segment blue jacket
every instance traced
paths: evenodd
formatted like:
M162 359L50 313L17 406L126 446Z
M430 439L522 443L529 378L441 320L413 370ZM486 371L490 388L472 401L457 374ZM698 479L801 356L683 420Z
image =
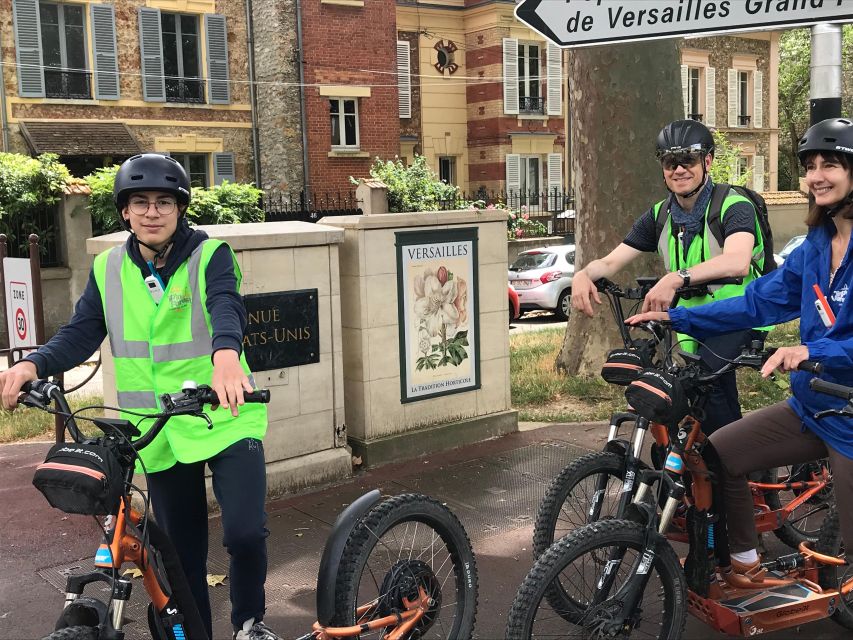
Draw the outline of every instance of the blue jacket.
M809 359L823 363L825 371L821 378L853 387L853 312L845 301L853 284L853 261L850 244L830 286L831 240L835 230L834 224L828 221L825 225L810 230L804 243L790 254L782 267L748 285L743 296L728 299L693 308L680 307L670 310L673 328L698 339L754 326L773 325L799 318L801 342L808 347ZM797 371L791 373L792 397L788 402L807 428L848 458L853 458L853 420L833 416L817 421L813 417L816 412L830 408L842 408L846 403L841 399L811 391L808 385L813 374ZM816 294L813 288L814 283L818 285L826 297L836 317L836 324L827 330L815 307Z

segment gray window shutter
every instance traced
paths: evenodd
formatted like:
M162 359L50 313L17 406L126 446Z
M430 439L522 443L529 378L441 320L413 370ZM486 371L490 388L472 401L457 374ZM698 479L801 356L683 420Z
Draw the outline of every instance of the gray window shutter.
M738 126L738 81L737 70L731 68L727 70L727 91L728 97L727 104L728 116L727 120L729 128L733 128Z
M682 94L684 117L687 118L689 110L689 70L688 66L682 64L680 67L681 76Z
M765 185L765 157L762 155L755 155L753 162L753 172L752 181L754 190L760 192L764 191Z
M160 10L151 8L139 7L139 25L142 72L143 97L145 101L166 102L166 95L163 60Z
M412 96L410 62L410 43L407 41L396 41L397 53L397 68L398 90L399 114L400 118L412 118Z
M230 90L228 60L226 17L218 14L206 14L204 17L207 52L208 72L208 96L210 104L230 104Z
M753 128L763 128L763 72L757 71L753 73L754 95L753 107L754 111L752 119Z
M706 88L705 101L705 124L709 127L716 127L716 73L714 67L709 67L705 69Z
M521 187L521 156L518 154L506 154L505 158L506 170L506 188L508 199L513 197L518 198Z
M518 40L514 38L503 38L503 87L504 109L504 114L519 114L519 109L518 64Z
M45 93L43 71L38 0L14 0L13 7L15 43L19 97L44 97Z
M549 42L547 46L547 114L557 116L562 115L562 90L563 86L562 67L562 49Z
M561 196L563 190L562 177L563 157L560 153L548 153L547 158L548 165L547 170L548 193L549 197L553 197L555 190Z
M216 185L222 184L223 181L235 182L235 169L234 154L229 152L222 153L213 153L214 178L213 183Z
M114 6L110 4L91 4L91 15L94 51L94 63L95 97L99 99L116 100L120 98Z

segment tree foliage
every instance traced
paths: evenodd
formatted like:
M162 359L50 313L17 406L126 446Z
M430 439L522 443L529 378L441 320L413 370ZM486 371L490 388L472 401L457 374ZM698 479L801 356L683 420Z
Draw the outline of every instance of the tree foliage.
M0 153L0 218L9 219L16 216L27 215L47 206L52 206L59 200L65 183L71 178L68 169L58 161L58 156L54 154L42 154L36 158L14 153Z
M715 144L714 160L711 166L710 173L712 180L718 184L724 183L745 186L749 180L752 171L751 168L740 175L737 175L736 167L742 152L740 145L732 145L725 134L719 130L713 132Z
M258 206L262 191L251 184L226 182L211 188L192 188L192 201L186 213L188 219L198 225L229 224L244 222L263 222L265 213ZM97 170L85 178L91 190L90 203L90 211L96 233L102 234L117 231L121 229L113 198L113 187L118 165Z
M810 112L809 108L810 86L811 36L809 28L784 31L780 39L779 96L780 151L779 156L779 189L797 190L799 185L800 168L796 154L797 143L809 125ZM842 33L842 115L849 117L853 114L853 83L850 78L853 73L853 25L843 25Z
M369 172L371 177L384 183L388 188L388 198L389 212L403 212L434 211L442 208L443 203L455 203L459 197L459 188L441 181L428 164L424 156L416 155L411 165L405 166L399 158L386 161L376 158ZM352 177L351 181L355 184L359 182Z

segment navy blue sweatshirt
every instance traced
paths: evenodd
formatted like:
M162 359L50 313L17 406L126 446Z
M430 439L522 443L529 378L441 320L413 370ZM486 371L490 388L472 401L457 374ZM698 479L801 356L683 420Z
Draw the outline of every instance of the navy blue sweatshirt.
M102 299L93 272L90 273L86 288L76 304L74 313L68 324L64 325L48 343L26 357L36 365L38 377L42 378L67 371L86 361L100 346L107 335ZM223 348L230 348L240 353L246 322L246 313L242 298L237 289L237 282L230 250L227 246L221 246L214 253L206 269L207 293L207 307L213 330L213 352ZM165 266L158 271L165 285L179 266L187 260L194 249L208 237L206 233L190 228L182 217L175 234L173 246L170 251ZM144 279L151 273L137 246L131 235L126 242L128 254L140 270L140 277Z

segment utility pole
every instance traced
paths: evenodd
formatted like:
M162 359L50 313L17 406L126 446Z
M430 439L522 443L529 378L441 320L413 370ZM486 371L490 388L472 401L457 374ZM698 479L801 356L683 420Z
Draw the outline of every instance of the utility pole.
M819 24L812 27L811 36L810 93L810 126L829 118L841 117L842 90L841 75L842 47L842 24Z

